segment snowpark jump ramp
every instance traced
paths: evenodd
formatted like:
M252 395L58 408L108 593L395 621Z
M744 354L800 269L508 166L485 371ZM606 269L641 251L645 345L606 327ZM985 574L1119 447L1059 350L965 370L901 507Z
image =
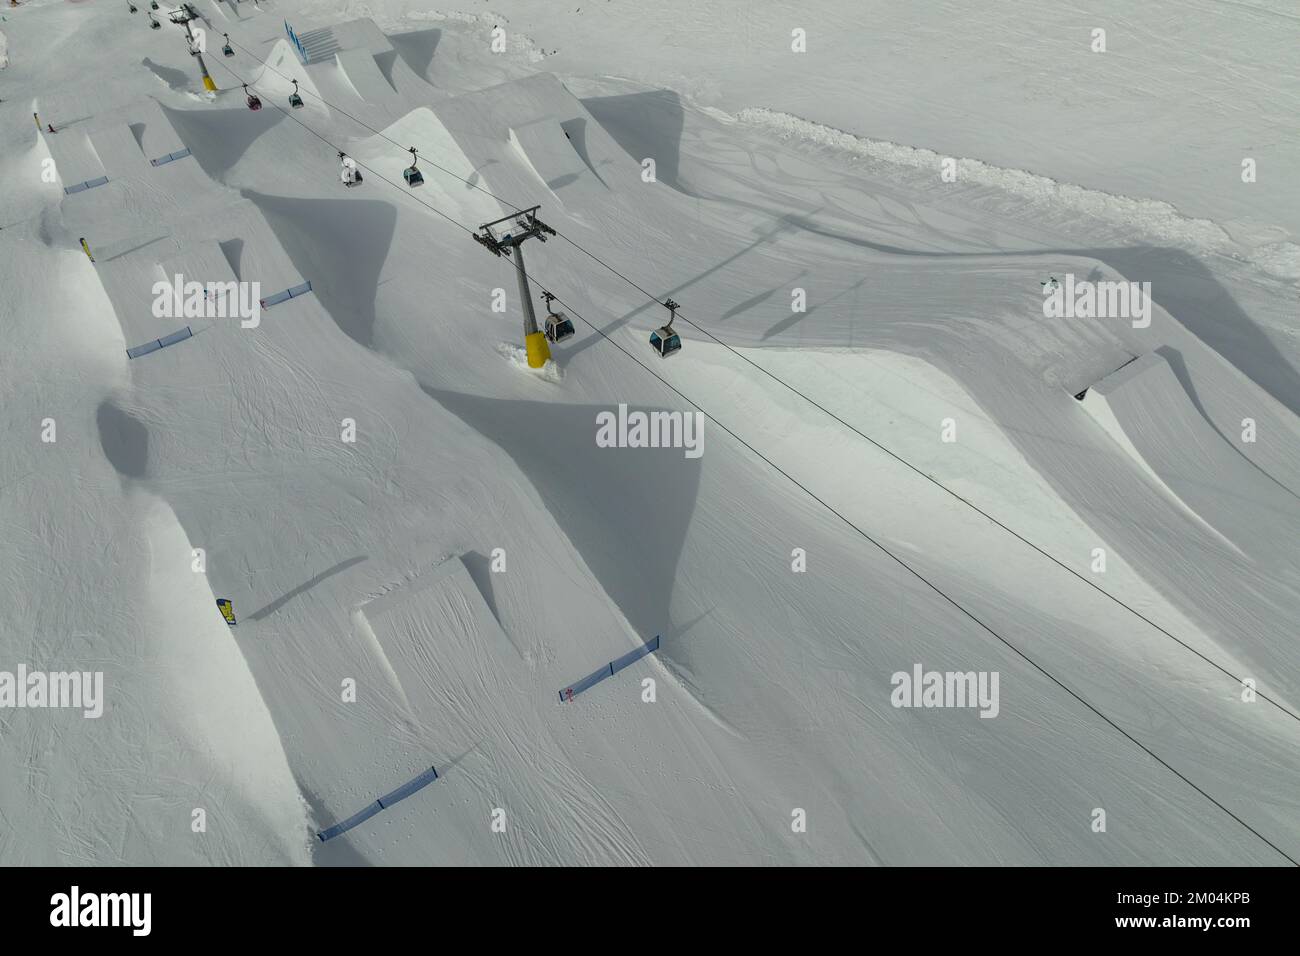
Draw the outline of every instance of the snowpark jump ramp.
M285 39L278 40L265 61L254 86L268 93L287 96L293 79L297 79L307 107L329 108L326 104L332 104L374 125L390 123L407 109L430 100L435 92L427 81L416 75L399 55L385 34L370 19L358 19L341 24L298 31L308 58L304 65L293 46Z
M579 154L570 134L559 120L549 117L511 128L512 142L548 189L561 201L572 200L595 202L608 198L608 189L595 171ZM570 123L575 126L579 124L570 119Z
M76 129L66 130L53 135L43 130L42 136L50 157L54 163L54 170L65 195L74 195L109 182L108 174L87 133Z
M93 122L42 134L64 193L62 209L66 225L77 230L90 229L109 218L121 224L124 232L146 229L180 214L187 204L192 212L195 195L202 195L212 182L190 158L190 152L155 100L147 100L96 118Z
M1295 556L1260 552L1263 543L1279 540L1276 529L1279 521L1295 524L1300 535L1300 501L1230 442L1201 412L1164 356L1154 351L1138 357L1098 382L1085 394L1081 404L1141 470L1181 506L1244 553L1294 564Z
M422 107L409 112L384 129L381 136L371 136L353 145L351 152L356 159L389 181L402 182L403 170L410 166L410 157L393 143L412 144L427 161L419 165L424 178L421 192L431 204L463 221L483 222L493 220L512 211L484 192L467 185L466 180L477 183L479 175L475 164L433 110ZM495 182L488 182L483 187L494 192Z
M487 187L504 198L527 205L525 200L537 196L539 187L546 187L563 204L577 209L619 202L619 189L639 182L639 168L554 74L540 73L523 80L513 81L450 99L433 107L464 154L476 159L490 181Z
M415 146L427 163L421 166L427 186L455 207L473 206L468 218L494 219L513 210L508 202L524 202L545 187L557 201L575 210L618 202L617 187L639 183L639 168L554 75L545 73L433 103L436 90L411 70L370 19L300 33L309 57L305 67L288 41L278 40L254 85L262 92L286 98L297 78L307 106L328 109L330 103L372 125L385 124L381 137L357 127L362 138L348 151L364 164L397 181L410 161L392 143ZM506 199L507 206L500 206L464 180ZM433 162L451 172L440 173Z
M209 283L259 282L259 298L270 298L285 290L302 287L307 281L295 268L256 206L247 200L231 204L224 228L210 236L181 235L175 227L161 226L152 233L97 242L97 273L115 309L128 345L158 337L189 321L183 315L157 318L153 311L154 287L159 281L172 285L179 274L182 283L197 282L206 289ZM201 318L193 325L196 332L205 327L238 328L241 322L234 318ZM263 307L259 321L266 322L280 305ZM234 303L228 304L226 314L231 317Z
M347 50L335 53L335 62L342 75L351 85L359 98L370 104L387 106L395 110L399 104L399 98L396 91L380 71L374 56L366 50Z
M255 1L251 3L243 2L236 0L191 0L199 14L211 21L220 22L236 22L247 21L261 12Z

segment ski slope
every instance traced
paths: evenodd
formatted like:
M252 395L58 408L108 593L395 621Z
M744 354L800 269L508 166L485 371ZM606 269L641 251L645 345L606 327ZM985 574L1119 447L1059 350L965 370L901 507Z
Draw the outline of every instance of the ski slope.
M16 613L0 644L0 665L104 670L109 696L99 721L62 711L0 710L2 863L205 865L1282 865L1300 860L1300 686L1292 635L1300 594L1293 544L1300 511L1300 392L1287 348L1268 325L1294 289L1274 271L1077 207L985 177L938 189L925 165L864 161L856 142L745 119L734 91L686 77L645 36L599 44L617 4L572 28L591 45L589 67L511 25L508 52L493 53L487 15L426 15L394 2L370 21L325 3L285 1L272 13L203 2L237 55L209 57L220 92L204 94L176 26L154 31L117 8L47 6L12 19L0 153L0 317L14 338L0 359L0 415L13 441L0 459L1 595ZM559 236L525 246L534 295L553 290L578 328L542 371L525 366L513 265L469 239L479 224L535 204ZM1153 282L1152 323L1044 319L1040 282L1062 275ZM233 317L156 315L153 287L177 274L201 283L257 283L263 297L310 283L310 291L263 309L254 328ZM893 706L890 678L914 668L999 674L999 713ZM703 452L598 445L598 416L617 408L703 414ZM842 73L828 73L823 96L737 60L768 105L843 120ZM616 273L681 307L682 354L661 361L645 340L667 313ZM433 767L438 779L327 843L316 836ZM555 692L658 636L659 649L566 703ZM186 326L193 336L135 359L124 350ZM933 117L880 134L924 147ZM363 164L361 187L339 184L337 150ZM740 11L727 2L709 12L667 11L701 24ZM312 52L304 66L283 36L287 18ZM969 139L969 150L997 163L1004 140ZM110 182L69 196L60 187L96 174ZM403 185L414 145L426 184ZM242 82L263 96L262 111L244 109ZM239 624L225 625L215 599L231 599ZM60 131L38 133L28 103ZM287 107L293 77L306 106ZM1242 702L1243 675L1262 697ZM37 441L48 417L59 439ZM765 9L745 29L776 23Z

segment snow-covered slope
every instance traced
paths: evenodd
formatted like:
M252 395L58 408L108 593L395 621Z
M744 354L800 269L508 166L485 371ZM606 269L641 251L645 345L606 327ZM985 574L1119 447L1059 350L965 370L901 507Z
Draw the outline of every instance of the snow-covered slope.
M2 105L0 317L15 341L2 357L7 445L0 466L6 621L0 666L105 671L105 716L0 709L0 810L21 825L0 837L0 861L30 863L1279 864L1300 858L1300 710L1292 631L1300 596L1293 549L1300 484L1300 391L1291 352L1270 325L1295 287L1241 248L1198 246L1199 226L1156 228L1015 176L973 176L939 187L936 168L862 152L860 140L741 111L761 106L924 148L942 115L905 127L868 111L847 122L849 67L801 66L782 80L765 57L727 57L713 90L682 67L709 18L731 16L754 49L753 31L827 26L856 5L740 17L730 3L634 34L611 4L569 28L586 53L555 53L545 30L484 14L420 15L395 1L373 22L324 3L281 2L273 14L203 3L209 31L230 32L235 55L206 57L220 93L205 95L179 29L103 6L36 5L13 17ZM559 236L524 246L535 292L553 290L578 328L542 371L526 368L513 264L469 239L479 224L534 204ZM1019 165L1002 152L1024 118L1003 115L1001 135L955 131L956 151L1100 189L1132 190L1146 211L1200 189L1194 178L1090 180L1050 149ZM1059 275L1152 282L1152 322L1045 318L1040 283ZM240 318L157 314L154 285L173 276L301 292ZM894 676L917 668L998 675L999 699L986 709L895 707ZM620 409L703 414L703 449L602 447L598 423ZM433 767L439 779L327 843L314 837ZM662 361L645 340L668 314L616 271L656 297L681 301L682 354ZM658 635L660 648L566 703L559 692ZM192 336L129 361L124 350L187 327ZM363 164L360 187L340 185L337 151ZM1166 221L1246 213L1211 203ZM312 54L304 66L283 34L286 17ZM425 185L403 184L415 145ZM214 599L231 599L239 624L226 627ZM260 112L244 108L243 82L263 98ZM1134 355L1142 375L1110 375ZM24 59L39 34L50 56Z

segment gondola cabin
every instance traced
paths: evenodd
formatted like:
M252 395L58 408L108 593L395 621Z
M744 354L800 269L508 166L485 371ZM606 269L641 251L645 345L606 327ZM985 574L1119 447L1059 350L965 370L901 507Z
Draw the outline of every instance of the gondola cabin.
M547 339L554 344L563 341L576 334L573 323L563 312L549 314L546 319L545 332Z
M669 325L650 332L649 341L651 345L661 357L666 357L677 352L681 349L681 338Z
M547 291L543 291L542 296L545 302L547 313L545 324L545 336L551 343L558 343L572 336L575 331L572 321L563 313L556 313L552 308L551 304L555 299L555 295Z
M407 185L412 188L418 187L424 183L424 178L417 165L418 161L416 147L412 147L407 150L411 153L413 161L411 167L405 169L403 173Z

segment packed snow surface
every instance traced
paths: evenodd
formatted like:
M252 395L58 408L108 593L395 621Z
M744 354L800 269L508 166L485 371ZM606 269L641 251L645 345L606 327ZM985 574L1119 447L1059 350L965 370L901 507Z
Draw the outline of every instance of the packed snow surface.
M180 26L111 4L32 0L5 12L0 44L0 420L7 436L0 465L0 864L876 864L1279 865L1300 861L1300 550L1300 346L1294 318L1300 263L1295 9L1283 2L909 4L876 0L548 3L514 0L440 11L412 1L194 0L215 92L206 92ZM555 235L522 246L539 321L547 289L577 328L540 369L528 367L514 260L470 240L480 225L534 206ZM104 713L5 702L3 676L25 671L102 673ZM1146 313L1047 315L1045 294L1065 276L1082 287L1150 289ZM600 439L601 420L635 413L699 444ZM315 836L433 768L439 778L326 843ZM672 298L683 350L664 360L646 342ZM658 636L661 647L566 701L566 689ZM204 286L189 306L161 299L177 277ZM902 689L929 671L942 675L935 696ZM343 187L338 152L356 160L364 181Z

